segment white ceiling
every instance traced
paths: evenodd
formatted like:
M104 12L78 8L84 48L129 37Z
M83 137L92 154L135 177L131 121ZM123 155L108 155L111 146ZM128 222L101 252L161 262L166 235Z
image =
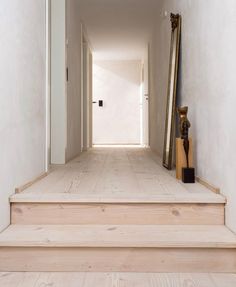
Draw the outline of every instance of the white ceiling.
M111 59L115 60L122 59L130 60L143 58L152 32L153 27L159 14L158 6L159 0L79 0L79 9L82 20L86 27L88 37L94 53L94 57L96 60L101 59L106 60Z

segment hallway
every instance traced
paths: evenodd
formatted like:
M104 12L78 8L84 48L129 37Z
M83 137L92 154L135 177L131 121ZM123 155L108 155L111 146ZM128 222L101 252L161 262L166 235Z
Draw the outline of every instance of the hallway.
M0 175L0 287L41 287L45 286L68 287L236 287L236 200L235 183L236 155L233 151L236 144L234 116L235 112L236 38L232 37L235 31L236 0L202 0L116 0L1 0L0 22L2 43L0 50L1 75L0 80L1 97L0 144L1 156ZM176 180L175 164L179 173Z

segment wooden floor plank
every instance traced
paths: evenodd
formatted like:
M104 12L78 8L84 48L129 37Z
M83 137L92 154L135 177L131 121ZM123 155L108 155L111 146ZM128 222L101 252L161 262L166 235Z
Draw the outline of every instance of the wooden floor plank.
M10 201L12 203L20 203L18 202L27 203L91 203L204 203L215 203L224 204L226 201L222 196L211 193L201 194L199 195L195 193L182 194L169 194L165 193L161 194L155 193L147 193L149 194L141 193L137 194L119 193L111 194L108 192L101 191L101 194L89 194L91 193L84 194L80 193L80 194L54 193L26 193L18 194L11 196Z
M228 274L210 274L211 280L214 282L215 286L216 287L227 287L236 286L236 274L232 274L229 276L226 275Z
M224 226L219 225L10 225L5 231L0 234L0 247L10 247L8 246L17 247L76 247L145 247L149 248L153 247L162 248L160 247L207 248L236 248L236 235Z
M225 203L225 198L210 191L198 183L191 185L185 185L178 181L165 169L161 165L157 156L148 149L136 148L124 148L120 149L116 148L95 148L84 153L79 157L67 164L53 170L49 175L33 185L20 194L11 196L11 202L108 202L134 202L176 202L215 203Z
M0 275L0 286L3 287L28 287L35 286L35 285L42 274L40 273L36 273L28 272L30 273L20 272L17 273L13 272L1 272Z
M144 280L144 282L148 282L147 286L158 287L215 287L215 286L211 280L209 274L205 274L177 273L154 273L149 275L143 276ZM123 285L126 286L133 286L130 283L132 277L128 274L126 275L128 276L124 275L122 276L127 278L127 285ZM141 279L137 281L139 282L137 283L142 282L142 275L141 273ZM143 285L136 285L141 287Z
M0 287L44 287L48 286L63 287L138 287L236 287L236 274L214 274L172 273L97 273L70 273L72 272L65 273L61 272L53 273L17 273L0 273Z

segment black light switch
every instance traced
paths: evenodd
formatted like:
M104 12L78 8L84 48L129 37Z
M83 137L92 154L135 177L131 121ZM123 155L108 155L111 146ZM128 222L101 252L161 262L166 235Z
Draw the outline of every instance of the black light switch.
M98 105L100 106L98 107L103 107L103 100L99 100Z

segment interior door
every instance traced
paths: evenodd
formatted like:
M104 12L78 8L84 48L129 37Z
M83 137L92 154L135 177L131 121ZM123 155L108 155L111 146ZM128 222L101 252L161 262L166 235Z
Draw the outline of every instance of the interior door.
M140 87L141 83L140 74L140 62L136 61L99 61L94 63L93 68L93 144L140 144Z

